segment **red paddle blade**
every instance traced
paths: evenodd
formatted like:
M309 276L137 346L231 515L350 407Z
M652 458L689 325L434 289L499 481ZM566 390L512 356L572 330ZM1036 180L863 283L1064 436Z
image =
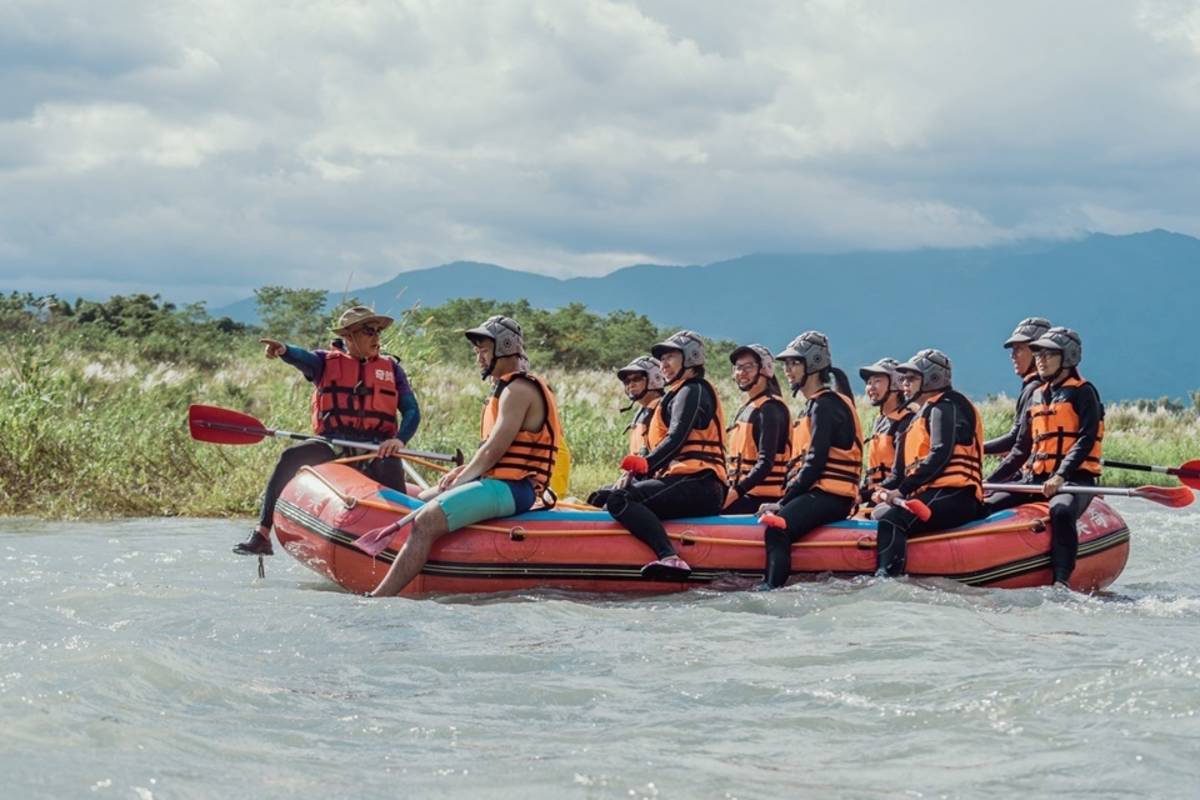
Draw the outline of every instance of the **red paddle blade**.
M785 520L777 514L765 514L760 518L760 522L769 528L786 529L787 525Z
M1192 460L1181 465L1175 473L1183 485L1192 489L1200 490L1200 460Z
M932 517L932 512L928 505L921 501L916 499L903 501L903 507L911 513L915 515L919 521L924 522L928 521Z
M386 549L397 529L395 525L390 525L385 527L371 530L352 541L352 545L373 557L377 555Z
M638 476L645 475L648 471L648 462L644 457L630 454L623 457L621 464L621 469L634 475Z
M1171 487L1149 486L1142 486L1134 490L1133 495L1171 508L1181 508L1191 505L1195 499L1193 491L1186 486Z
M260 441L272 432L253 416L225 408L198 404L194 404L189 407L188 418L189 430L192 438L201 441L222 444L252 444Z

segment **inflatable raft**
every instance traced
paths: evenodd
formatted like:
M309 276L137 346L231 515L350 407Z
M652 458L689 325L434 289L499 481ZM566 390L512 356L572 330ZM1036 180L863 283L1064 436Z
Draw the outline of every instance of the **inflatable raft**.
M638 569L652 557L649 550L601 511L553 510L528 513L481 523L446 536L435 545L425 571L406 588L404 594L498 592L546 587L589 592L670 592L711 584L738 586L762 579L764 526L751 516L723 516L676 520L666 526L680 554L695 570L684 582L654 582L641 579ZM283 548L304 564L352 592L367 593L383 578L408 532L397 532L388 548L373 558L351 544L360 535L393 522L421 502L381 486L350 466L329 464L304 468L286 488L275 510L275 532ZM924 535L909 540L908 571L912 577L945 577L975 586L1018 588L1051 584L1047 506L1037 502L949 531ZM815 530L792 548L792 577L830 575L847 577L873 573L875 524L868 520L846 520ZM1129 552L1129 531L1121 517L1101 499L1096 499L1079 521L1079 558L1070 585L1078 591L1094 591L1110 585L1123 570Z

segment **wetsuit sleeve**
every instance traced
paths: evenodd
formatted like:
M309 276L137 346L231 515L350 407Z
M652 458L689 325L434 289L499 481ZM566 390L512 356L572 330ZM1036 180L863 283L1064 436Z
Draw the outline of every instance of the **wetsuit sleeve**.
M410 442L417 430L421 419L419 405L415 394L411 392L400 395L398 405L399 414L401 418L397 438L406 443Z
M1009 482L1019 477L1021 471L1027 462L1032 449L1032 435L1028 411L1028 403L1025 408L1020 409L1019 423L1015 440L1006 456L984 481L988 483L1000 483Z
M751 489L767 479L773 467L779 447L787 428L787 411L780 403L768 402L758 409L753 422L758 454L754 467L734 487L738 497L743 496Z
M907 496L911 492L935 479L947 466L952 456L956 440L957 418L957 411L953 402L947 400L938 403L931 408L929 417L930 439L930 452L919 464L915 471L903 478L897 487L902 494Z
M704 392L700 385L694 383L685 385L678 390L671 399L668 432L659 445L646 455L650 474L655 473L666 466L681 448L701 414L701 408Z
M828 461L829 451L832 445L834 432L840 422L845 421L846 412L843 403L832 393L826 393L813 402L810 414L811 438L804 462L796 476L786 489L782 502L785 503L810 490L824 472Z
M999 437L984 442L984 455L1001 455L1009 453L1018 442L1021 424L1024 424L1026 414L1033 393L1039 385L1037 381L1030 381L1024 385L1016 403L1012 424L1008 432Z
M306 379L314 384L319 382L324 370L324 358L323 351L312 352L287 344L285 353L280 356L281 360L300 370Z
M1101 419L1101 406L1097 391L1090 384L1080 387L1073 395L1071 402L1079 421L1080 434L1073 445L1068 451L1055 474L1070 480L1091 452L1097 441Z

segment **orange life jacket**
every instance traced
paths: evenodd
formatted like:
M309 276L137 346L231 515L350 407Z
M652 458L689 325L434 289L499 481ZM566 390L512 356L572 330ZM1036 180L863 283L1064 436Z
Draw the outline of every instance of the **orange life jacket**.
M1072 404L1072 399L1084 386L1093 386L1079 377L1070 377L1057 387L1043 384L1035 394L1030 406L1032 441L1031 468L1034 475L1048 477L1057 471L1065 457L1081 434L1080 422ZM1102 442L1104 434L1103 408L1101 408L1101 419L1095 444L1078 470L1098 477L1101 472Z
M873 491L890 475L895 462L897 437L906 429L915 413L908 405L903 405L897 409L877 417L867 444L867 469L865 475L866 486Z
M764 392L746 403L740 408L731 428L728 468L730 485L734 486L753 470L760 454L753 432L753 414L768 403L777 403L783 408L786 415L790 417L786 404L778 397ZM770 470L764 480L747 491L748 496L770 499L783 497L791 451L790 439L775 456Z
M654 450L666 437L669 430L669 419L665 417L669 398L684 385L692 382L705 386L712 394L715 404L713 417L704 429L692 428L680 448L673 456L665 468L659 471L659 476L669 476L693 474L710 469L723 484L727 479L724 439L724 416L719 396L709 382L700 377L668 386L652 419L647 434L650 451Z
M639 405L633 419L627 428L629 440L628 445L628 451L630 455L644 456L649 452L648 435L649 426L656 410L661 402L661 396L655 398L647 405L643 406Z
M857 498L862 472L862 437L861 424L854 403L839 392L834 392L835 396L845 404L849 411L854 426L853 441L849 448L830 447L824 470L812 487L834 495ZM815 400L831 390L823 389L810 398L803 413L793 424L791 442L792 457L789 466L789 481L794 479L803 467L812 438L810 412Z
M315 386L311 400L313 429L319 435L348 436L359 438L366 436L380 440L391 438L397 433L398 391L395 381L394 362L391 357L382 355L369 360L360 360L338 350L324 352L324 366L319 383Z
M904 455L905 473L911 475L920 467L921 463L930 453L931 439L929 420L933 406L946 395L955 403L959 413L968 412L973 416L973 436L969 443L955 443L950 458L942 472L910 494L915 495L930 489L941 488L974 488L977 499L982 500L983 423L978 410L968 398L955 390L946 390L930 397L921 408L917 417L912 421L904 435Z
M540 497L549 483L559 444L562 440L562 429L554 393L540 377L525 372L511 372L497 379L495 388L484 407L481 422L481 442L486 441L494 427L499 414L500 400L502 393L514 380L525 379L534 383L540 389L545 405L545 420L539 431L520 430L501 458L484 476L512 481L528 479L533 483L536 496Z

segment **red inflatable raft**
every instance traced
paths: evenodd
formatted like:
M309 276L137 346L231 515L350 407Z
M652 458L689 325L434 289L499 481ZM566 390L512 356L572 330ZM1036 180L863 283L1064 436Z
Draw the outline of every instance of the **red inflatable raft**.
M446 536L434 546L426 570L406 588L404 594L493 592L548 587L590 592L675 591L708 584L720 578L761 579L763 564L763 525L749 515L676 520L666 526L681 555L695 570L686 582L652 582L641 579L638 569L652 557L648 549L601 511L549 510L481 523ZM407 532L397 532L388 549L373 558L351 544L359 535L393 522L420 502L379 485L352 467L329 464L302 470L283 492L275 514L275 531L283 547L304 564L352 592L370 592L385 575ZM908 552L908 573L915 577L947 577L970 585L1013 588L1050 585L1047 506L1036 502L954 530L911 539ZM848 519L816 530L794 546L791 566L794 576L871 574L875 569L874 522ZM1119 576L1128 558L1129 532L1120 515L1098 498L1079 521L1079 559L1070 584L1080 592L1105 588Z

